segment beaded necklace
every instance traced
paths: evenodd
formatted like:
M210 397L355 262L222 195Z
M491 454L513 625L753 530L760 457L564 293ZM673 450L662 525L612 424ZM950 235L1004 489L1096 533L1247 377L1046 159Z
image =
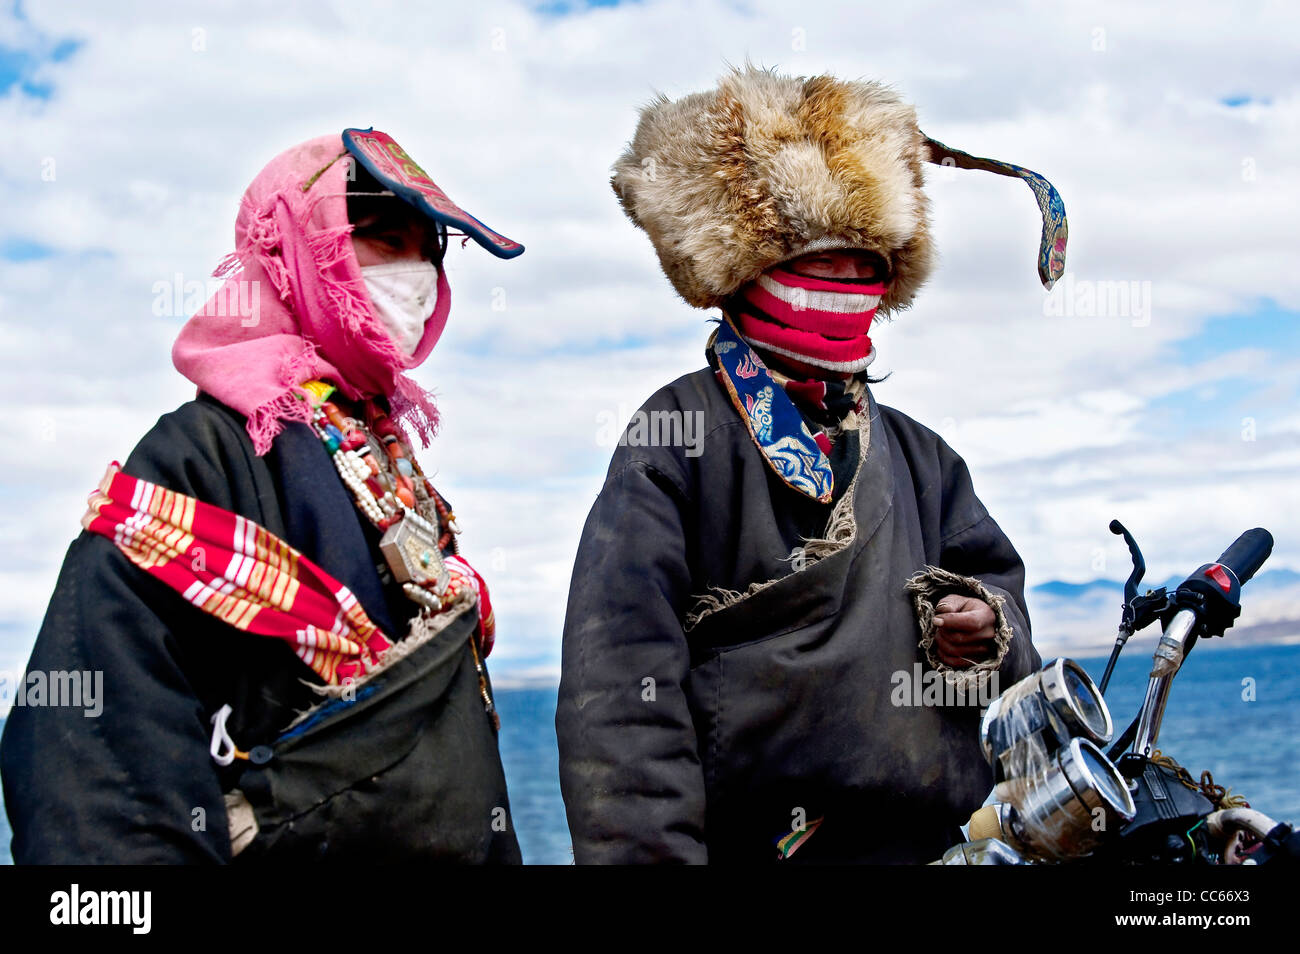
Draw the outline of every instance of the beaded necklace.
M432 617L446 608L444 601L451 579L441 552L446 548L459 555L456 536L461 532L453 512L422 471L386 411L371 400L365 402L366 423L345 415L330 398L337 388L325 381L314 380L298 385L312 409L310 425L323 442L345 486L351 491L360 510L383 533L379 548L406 596L421 607L421 612ZM499 727L499 718L488 690L476 638L470 638L481 696L495 727Z

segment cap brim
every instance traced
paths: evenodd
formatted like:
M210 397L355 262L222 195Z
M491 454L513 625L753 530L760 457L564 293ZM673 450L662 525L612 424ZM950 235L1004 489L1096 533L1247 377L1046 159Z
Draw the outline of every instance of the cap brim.
M508 259L520 255L524 250L523 246L488 227L454 203L400 145L385 133L372 129L347 128L342 135L344 147L383 186L415 207L428 218L447 226L459 228L494 255Z

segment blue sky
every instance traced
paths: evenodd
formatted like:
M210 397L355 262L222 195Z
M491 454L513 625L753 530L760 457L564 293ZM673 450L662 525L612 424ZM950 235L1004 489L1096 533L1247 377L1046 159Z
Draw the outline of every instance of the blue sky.
M546 2L533 3L534 8L542 13L557 16L569 16L593 8L607 7L606 8L619 6L621 0L546 0Z
M13 262L24 262L48 258L55 254L54 250L49 247L36 242L18 237L6 238L0 246L0 259Z
M0 43L0 95L8 96L15 93L22 96L40 100L49 99L53 94L53 85L48 79L42 78L43 66L62 63L75 54L80 45L80 41L70 38L56 39L31 26L21 3L13 2L7 12L12 27L16 27L16 42L9 44Z
M1149 411L1162 416L1164 433L1173 439L1192 438L1206 428L1239 429L1244 419L1254 417L1259 427L1258 416L1300 406L1300 378L1255 373L1226 376L1209 386L1196 382L1150 401ZM1284 310L1276 302L1266 301L1253 311L1209 317L1198 333L1173 341L1170 346L1170 361L1177 365L1189 366L1226 352L1245 349L1282 356L1300 354L1300 313Z
M1300 313L1285 309L1276 301L1265 299L1252 311L1223 315L1211 315L1199 333L1179 340L1175 345L1176 361L1192 362L1206 355L1237 348L1254 348L1283 354L1300 352Z
M567 583L579 532L613 450L598 439L600 415L632 413L654 390L701 365L711 316L676 299L647 242L625 219L608 185L609 167L635 128L637 109L658 90L675 97L709 87L730 62L887 80L916 104L923 130L955 147L1033 167L1057 184L1070 215L1069 274L1081 284L1136 280L1151 289L1150 322L1105 315L1050 316L1032 267L1038 213L1024 185L975 172L932 173L928 185L941 263L914 308L873 333L888 380L875 395L940 431L970 464L977 491L1024 556L1031 584L1125 578L1127 553L1105 526L1119 516L1140 536L1155 580L1186 572L1216 555L1242 528L1267 525L1279 540L1271 566L1300 570L1300 275L1294 265L1300 237L1300 98L1293 53L1300 16L1279 5L1245 8L1225 19L1216 4L1188 2L1171 18L1141 4L975 5L921 2L873 9L849 2L417 3L256 3L246 0L192 12L162 3L25 3L0 12L0 110L9 138L0 165L0 340L11 361L0 387L18 432L0 454L0 498L11 503L0 522L0 584L12 595L0 619L0 671L22 666L89 490L109 459L122 459L158 416L191 397L194 388L170 367L169 347L186 316L154 316L151 289L158 280L205 279L229 246L238 195L274 153L324 131L372 125L394 134L457 201L528 248L518 261L499 262L472 246L451 251L452 316L445 336L416 377L438 393L445 428L420 459L458 509L466 554L489 577L502 635L494 659L501 678L554 678ZM1036 640L1058 634L1049 608L1036 619ZM1282 596L1258 612L1288 612Z

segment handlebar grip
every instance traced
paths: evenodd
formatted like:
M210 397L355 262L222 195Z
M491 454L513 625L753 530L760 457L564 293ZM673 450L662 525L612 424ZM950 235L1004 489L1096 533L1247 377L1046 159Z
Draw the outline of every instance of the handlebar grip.
M1259 570L1271 553L1274 541L1270 533L1261 527L1245 531L1219 558L1217 562L1231 570L1243 585Z

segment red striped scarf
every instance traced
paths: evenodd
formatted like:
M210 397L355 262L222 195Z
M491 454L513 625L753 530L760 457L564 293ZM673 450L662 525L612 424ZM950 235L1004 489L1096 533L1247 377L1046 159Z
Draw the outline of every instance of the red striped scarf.
M327 683L338 684L367 672L393 643L372 623L354 594L314 562L259 525L227 510L123 473L117 461L110 464L98 488L90 496L82 527L109 538L136 564L183 595L190 603L241 630L284 640Z
M864 370L871 362L873 348L868 332L881 298L888 288L884 283L809 277L775 268L742 287L735 299L734 311L740 332L753 346L827 370L851 374Z

